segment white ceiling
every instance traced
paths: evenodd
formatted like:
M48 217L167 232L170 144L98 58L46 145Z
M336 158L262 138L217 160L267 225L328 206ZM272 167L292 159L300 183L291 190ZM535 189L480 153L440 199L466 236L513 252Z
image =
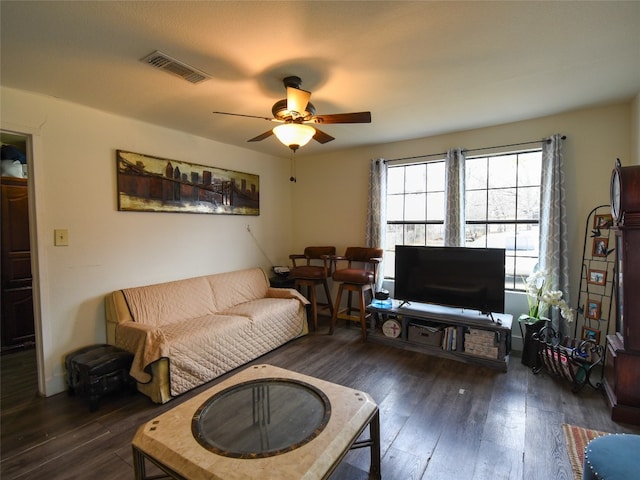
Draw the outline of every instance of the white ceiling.
M298 155L313 154L360 145L391 142L528 119L594 105L630 100L640 92L640 2L504 1L500 2L358 1L123 1L1 1L1 85L48 95L223 142L287 158L290 152L273 137L253 144L247 140L275 126L264 120L213 115L214 110L269 117L273 103L286 97L282 79L290 75L300 76L319 114L372 111L372 123L359 125L325 125L321 129L337 139L324 145L313 142L299 150ZM195 85L139 61L157 49L210 75L211 79Z

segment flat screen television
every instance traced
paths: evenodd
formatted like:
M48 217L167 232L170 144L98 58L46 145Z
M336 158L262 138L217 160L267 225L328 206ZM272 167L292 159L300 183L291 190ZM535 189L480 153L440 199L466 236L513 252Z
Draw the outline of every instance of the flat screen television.
M505 285L505 250L497 248L435 247L417 246L397 246L395 260L395 279L394 298L403 302L411 302L428 303L474 310L487 314L492 313L504 313Z

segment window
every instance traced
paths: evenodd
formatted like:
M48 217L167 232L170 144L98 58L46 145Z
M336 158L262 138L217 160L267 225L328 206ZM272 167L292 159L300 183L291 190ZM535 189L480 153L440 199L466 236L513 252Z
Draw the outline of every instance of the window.
M466 176L466 229L466 247L487 248L506 248L505 289L524 290L524 278L530 274L538 260L540 201L541 149L529 151L467 158L465 166ZM445 192L445 164L443 159L419 164L389 166L387 182L387 224L385 262L385 278L394 278L395 245L413 245L442 246L444 242Z

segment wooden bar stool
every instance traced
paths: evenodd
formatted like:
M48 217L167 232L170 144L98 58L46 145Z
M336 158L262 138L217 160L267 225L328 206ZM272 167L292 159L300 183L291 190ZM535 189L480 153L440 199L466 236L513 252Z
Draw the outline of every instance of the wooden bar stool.
M377 266L382 260L383 252L382 248L356 247L348 247L344 256L333 256L334 265L333 280L340 283L338 290L329 333L333 333L336 321L338 318L350 321L359 321L361 325L363 340L366 340L367 332L366 319L371 316L365 310L366 304L371 302L374 295L374 287L376 279ZM342 295L345 289L348 293L346 308L340 309ZM352 304L354 291L359 299L357 307ZM338 268L338 262L347 262L346 268ZM364 298L367 291L370 297L368 302Z
M289 277L294 279L294 287L299 290L302 287L306 287L307 292L306 296L310 302L311 307L314 330L317 331L317 316L319 310L328 310L330 315L333 316L333 306L327 280L331 275L331 268L332 264L331 259L335 255L336 249L332 246L306 247L303 254L293 254L289 256L292 262L293 266L289 273ZM327 301L326 303L318 302L316 288L319 286L323 286Z

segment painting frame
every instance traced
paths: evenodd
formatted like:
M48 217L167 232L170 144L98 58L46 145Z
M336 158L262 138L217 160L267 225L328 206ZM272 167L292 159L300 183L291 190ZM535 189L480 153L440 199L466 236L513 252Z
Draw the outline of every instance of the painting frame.
M596 237L593 239L592 250L592 257L606 257L608 253L608 237Z
M118 211L244 215L258 216L260 212L260 194L259 175L122 150L116 150L116 164Z
M606 284L607 276L607 271L605 270L592 269L588 269L587 276L587 283L591 284L596 285L604 286Z
M581 339L585 341L592 341L598 345L600 341L601 332L597 329L591 328L583 324L581 334Z
M606 229L610 228L613 224L613 219L612 214L596 214L594 216L593 229Z
M592 319L599 320L601 316L601 302L597 300L588 299L585 305L584 312L584 317Z

